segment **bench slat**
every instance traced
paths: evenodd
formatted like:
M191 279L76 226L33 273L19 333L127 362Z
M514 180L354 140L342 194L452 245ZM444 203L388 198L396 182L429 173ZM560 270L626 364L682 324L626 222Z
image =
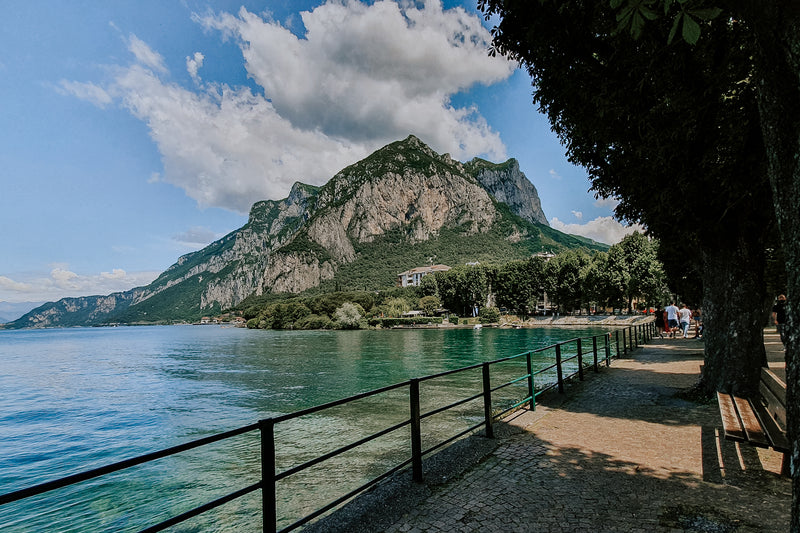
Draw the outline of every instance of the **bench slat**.
M734 402L730 395L721 392L717 392L717 396L720 413L722 419L725 438L743 442L747 441L746 435L740 423L739 417L737 416Z
M774 394L773 390L766 384L762 381L759 388L761 395L765 402L767 410L770 414L778 423L784 427L786 426L785 390L784 393L784 399L782 402L780 396Z
M776 398L781 405L786 406L786 383L772 371L767 367L762 367L761 372L761 384L767 387Z
M770 442L767 436L762 429L761 425L757 416L753 409L751 402L746 399L734 396L733 400L748 441L753 445L766 448L770 447Z
M753 403L754 410L760 421L770 441L773 448L777 451L786 453L789 452L789 442L785 433L764 406L757 403Z

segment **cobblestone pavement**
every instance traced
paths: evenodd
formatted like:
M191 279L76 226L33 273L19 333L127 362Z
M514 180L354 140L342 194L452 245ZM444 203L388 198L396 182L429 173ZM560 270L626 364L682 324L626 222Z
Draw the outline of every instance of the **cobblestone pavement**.
M589 372L586 381L568 385L565 395L552 394L553 399L542 402L535 412L525 411L506 421L513 430L498 438L498 446L480 462L448 482L430 487L427 496L386 525L386 520L372 531L401 532L717 532L776 532L789 530L791 481L778 475L781 457L777 453L723 440L716 403L695 403L678 393L696 383L702 359L702 340L658 338L595 374ZM780 366L783 354L779 342L766 338L772 366Z

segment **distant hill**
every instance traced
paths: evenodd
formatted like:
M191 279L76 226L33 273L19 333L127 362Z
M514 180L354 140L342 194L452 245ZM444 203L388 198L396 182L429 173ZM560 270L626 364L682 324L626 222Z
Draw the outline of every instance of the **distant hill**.
M565 234L548 227L535 186L523 174L514 158L498 165L478 158L464 164L436 153L414 136L381 148L363 160L340 171L322 188L296 183L286 199L256 202L246 225L201 250L183 256L149 285L114 295L64 299L41 306L5 327L35 327L108 324L113 323L155 323L197 319L232 307L249 296L283 292L296 293L313 288L378 290L394 285L398 273L433 260L453 266L475 261L499 264L545 250L557 252L568 248L607 249L605 245L580 237Z
M29 311L43 304L43 302L10 302L0 301L0 324L16 320Z

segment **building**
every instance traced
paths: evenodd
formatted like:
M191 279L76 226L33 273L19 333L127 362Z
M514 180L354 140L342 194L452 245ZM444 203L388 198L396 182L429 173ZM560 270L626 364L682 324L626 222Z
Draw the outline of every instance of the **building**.
M414 286L419 286L423 277L428 274L432 273L449 271L451 267L444 265L429 265L431 266L418 267L398 274L398 280L397 285L401 287Z

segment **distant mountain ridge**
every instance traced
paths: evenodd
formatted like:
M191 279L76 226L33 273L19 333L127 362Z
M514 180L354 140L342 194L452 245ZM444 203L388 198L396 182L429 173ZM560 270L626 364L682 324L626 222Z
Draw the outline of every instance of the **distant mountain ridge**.
M196 319L234 306L249 296L273 292L297 293L312 288L348 287L375 290L393 285L396 274L436 257L436 262L458 264L470 261L499 262L526 257L545 248L555 251L577 247L602 249L606 246L584 238L564 234L549 227L535 187L520 170L516 159L497 164L476 158L465 164L453 160L446 154L437 154L413 135L388 145L341 171L320 188L296 182L286 199L255 202L245 225L199 251L182 256L149 285L106 296L68 298L42 305L5 327L36 327L165 322Z
M20 317L29 311L43 304L45 302L12 302L0 301L0 324L13 321Z

